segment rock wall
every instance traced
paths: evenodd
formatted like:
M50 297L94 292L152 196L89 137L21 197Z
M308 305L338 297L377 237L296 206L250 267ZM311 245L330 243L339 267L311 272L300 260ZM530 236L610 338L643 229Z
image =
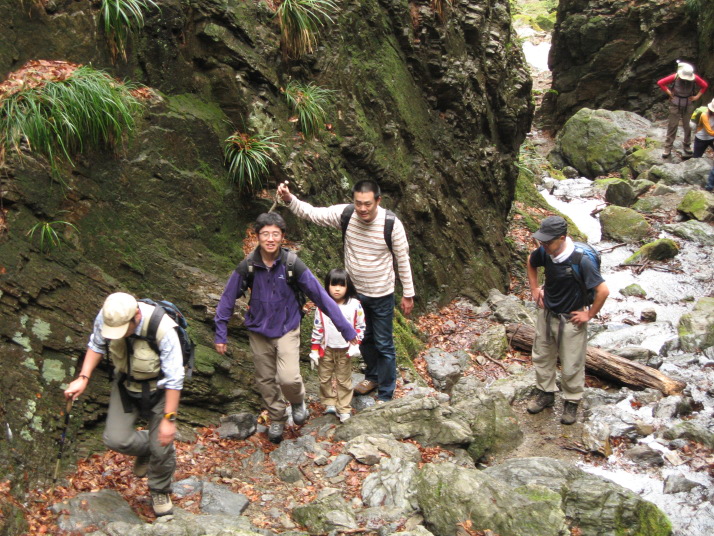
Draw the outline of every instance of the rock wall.
M710 52L711 34L702 34L699 45L695 37L701 20L685 0L560 0L549 60L553 78L551 91L547 93L538 115L538 122L545 128L558 130L570 116L583 107L633 111L650 119L667 112L664 95L656 84L657 80L674 72L677 59L693 63L701 74L713 73ZM700 2L702 11L712 11L711 2ZM711 90L704 98L711 99Z
M10 154L1 177L3 224L0 228L0 382L0 478L9 478L19 485L52 472L64 405L60 394L84 351L92 321L107 293L118 290L175 301L188 316L198 348L197 376L184 391L181 412L185 425L212 424L219 414L257 406L245 331L236 320L230 330L232 355L223 359L212 350L211 319L224 282L243 254L242 243L248 223L271 206L271 199L237 194L222 163L222 141L236 129L267 132L280 136L279 164L271 168L270 186L288 178L300 197L320 205L348 200L351 184L362 178L379 179L385 194L384 204L397 212L408 228L420 307L428 300L464 293L482 296L488 288L507 288L506 220L516 184L515 156L532 120L531 82L512 32L508 0L455 0L444 21L435 16L428 1L372 0L342 3L322 33L317 51L299 61L285 61L279 49L279 29L267 2L235 0L163 0L147 17L147 28L130 43L127 62L112 63L103 32L97 28L98 4L89 0L28 0L0 4L0 73L7 74L31 59L57 59L89 64L154 88L158 94L146 107L134 136L115 153L101 152L78 155L62 186L52 180L42 161ZM335 90L334 106L329 110L331 129L316 140L305 140L297 131L281 89L292 78ZM102 447L92 430L100 431L107 398L106 366L102 368L74 412L67 458ZM339 232L314 227L288 216L289 235L318 276L342 262ZM60 227L65 246L43 255L25 234L37 221L68 220L79 230ZM73 442L81 426L81 450Z

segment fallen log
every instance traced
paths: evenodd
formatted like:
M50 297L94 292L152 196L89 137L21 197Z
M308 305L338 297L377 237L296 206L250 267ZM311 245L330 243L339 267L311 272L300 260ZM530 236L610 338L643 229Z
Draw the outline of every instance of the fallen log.
M626 386L638 389L649 388L657 389L666 395L673 395L680 394L687 383L670 378L658 370L624 358L597 348L588 346L586 354L586 370L597 376L616 381ZM536 329L526 324L507 324L507 334L511 346L522 351L531 352Z

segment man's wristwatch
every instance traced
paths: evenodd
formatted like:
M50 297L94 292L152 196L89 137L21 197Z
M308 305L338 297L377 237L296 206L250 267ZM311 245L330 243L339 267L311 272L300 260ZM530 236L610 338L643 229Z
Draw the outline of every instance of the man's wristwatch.
M171 422L175 422L177 418L177 413L175 412L169 412L171 413L166 413L164 416L164 418Z

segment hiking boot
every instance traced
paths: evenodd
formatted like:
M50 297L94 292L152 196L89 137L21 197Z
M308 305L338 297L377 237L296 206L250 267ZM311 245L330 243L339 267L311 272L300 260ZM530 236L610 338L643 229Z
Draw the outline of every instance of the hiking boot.
M285 423L281 422L272 422L268 429L268 438L271 442L276 443L280 443L283 439L283 435Z
M546 392L538 390L536 397L530 401L527 407L527 411L532 414L536 414L544 410L545 408L553 406L555 400L554 393L550 392Z
M135 476L141 478L146 476L148 472L150 460L150 455L146 455L142 456L137 456L134 461L133 472Z
M310 415L304 401L298 404L291 404L292 410L293 421L295 425L303 425Z
M365 379L357 384L354 388L354 392L355 392L361 395L364 395L372 391L378 387L378 383Z
M351 418L351 414L349 413L341 413L337 415L341 423L343 423L350 419Z
M151 491L152 506L156 516L160 517L173 514L173 505L169 494Z
M665 149L662 154L662 158L669 158L671 154L671 149Z
M692 155L693 153L692 149L690 145L684 145L683 148L684 154L688 155Z
M577 416L578 402L570 401L565 401L562 415L561 419L561 423L565 425L571 425L576 422Z
M331 405L327 405L324 413L327 414L331 414L335 415L337 413L336 410L335 406Z

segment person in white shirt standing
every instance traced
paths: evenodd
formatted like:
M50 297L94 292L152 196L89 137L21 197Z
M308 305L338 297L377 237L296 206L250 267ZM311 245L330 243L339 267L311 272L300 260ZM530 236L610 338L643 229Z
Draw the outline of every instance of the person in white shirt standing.
M377 388L377 400L384 402L392 399L396 385L396 355L393 337L395 275L393 258L395 259L403 291L401 307L404 314L409 315L413 308L415 294L409 255L409 248L404 227L400 220L380 206L382 192L374 180L361 180L353 186L353 205L343 204L326 207L314 207L308 203L298 200L289 190L286 182L278 186L278 194L296 216L324 226L344 229L344 257L345 267L355 286L366 317L366 330L361 346L361 352L367 366L365 380L357 385L354 390L359 394L366 394ZM385 224L392 226L391 232L385 235ZM341 223L349 215L345 230Z

